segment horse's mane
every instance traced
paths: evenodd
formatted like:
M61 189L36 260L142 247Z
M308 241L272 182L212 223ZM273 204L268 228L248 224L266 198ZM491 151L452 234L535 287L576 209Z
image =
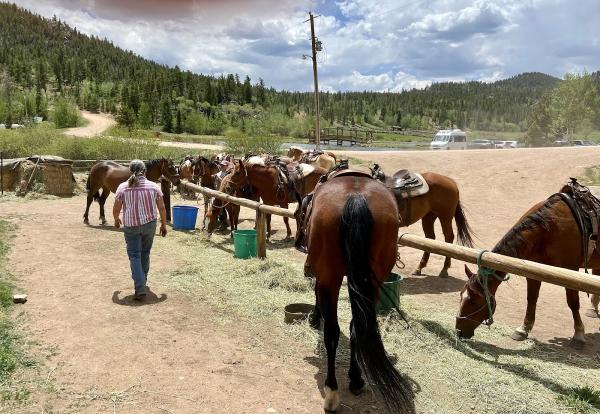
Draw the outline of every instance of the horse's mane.
M548 231L550 231L549 222L553 220L553 215L552 210L554 205L563 199L557 194L555 194L546 200L546 201L540 208L523 219L509 230L493 249L493 252L513 257L519 257L519 253L523 247L527 246L529 242L523 237L522 232L533 229L538 228Z
M146 161L145 162L146 168L147 170L160 163L163 159L154 159Z

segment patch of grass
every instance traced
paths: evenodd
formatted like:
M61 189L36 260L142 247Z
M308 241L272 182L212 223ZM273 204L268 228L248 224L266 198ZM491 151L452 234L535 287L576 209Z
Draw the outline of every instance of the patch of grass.
M583 387L572 388L566 395L561 395L558 399L573 410L574 412L584 414L597 414L600 410L600 391L594 389L590 387L587 386Z
M45 128L31 128L33 129L0 130L0 148L4 153L4 158L16 158L34 155L55 155L70 159L132 159L136 158L149 159L165 157L180 161L191 150L167 147L160 147L157 142L146 140L137 140L132 144L131 140L121 138L107 137L79 138L64 136L59 131Z
M517 413L540 414L573 412L574 408L564 401L585 400L589 406L594 407L591 398L578 391L574 398L571 386L594 387L600 372L600 360L583 355L571 355L560 347L545 344L532 340L517 343L510 339L511 328L498 322L490 329L479 328L474 339L467 341L458 340L454 330L455 309L424 301L418 296L401 296L401 305L412 326L408 330L399 318L392 313L379 317L379 323L386 349L393 358L398 369L409 376L419 387L416 403L419 413L453 413L510 414ZM314 294L310 281L303 276L301 260L293 260L292 246L281 241L274 241L267 248L267 261L234 259L232 242L229 236L215 234L210 241L200 234L173 232L162 243L170 256L179 263L178 270L156 276L164 283L173 285L201 303L207 304L217 313L219 322L255 332L266 332L271 339L280 345L273 349L261 337L247 347L252 352L276 353L279 358L294 358L316 349L317 358L325 358L321 335L306 323L287 325L283 323L283 308L290 303L314 303ZM338 350L338 365L349 363L348 328L351 317L347 288L342 285L338 309L339 320L342 336ZM242 223L241 229L251 227L251 223ZM579 407L587 407L581 401ZM574 411L585 413L594 411Z
M20 354L17 347L17 339L14 333L12 323L10 319L9 310L12 304L12 292L13 284L7 268L7 259L9 248L9 240L11 236L10 227L8 221L0 220L0 383L7 381L8 377L16 368L20 359Z

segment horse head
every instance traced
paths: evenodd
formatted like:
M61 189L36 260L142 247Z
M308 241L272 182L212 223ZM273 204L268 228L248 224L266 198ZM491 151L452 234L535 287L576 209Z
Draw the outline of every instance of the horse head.
M160 159L160 166L161 174L168 179L175 185L178 185L180 181L179 169L175 165L172 160L164 158Z
M483 275L477 273L473 273L465 264L465 273L468 279L460 293L461 299L459 313L456 317L455 329L456 327L459 337L467 339L472 337L476 328L482 324L491 325L493 315L496 307L495 293L498 285L497 283L490 283L488 287L488 281L497 280L497 277L487 280L491 274ZM484 272L489 272L489 269L483 269Z

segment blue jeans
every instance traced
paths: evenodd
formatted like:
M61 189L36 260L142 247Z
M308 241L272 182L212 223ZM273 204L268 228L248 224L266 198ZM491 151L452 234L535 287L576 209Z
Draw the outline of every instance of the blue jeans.
M157 222L155 220L140 226L124 227L124 233L131 270L136 295L146 293L146 285L150 262L150 254L156 229Z

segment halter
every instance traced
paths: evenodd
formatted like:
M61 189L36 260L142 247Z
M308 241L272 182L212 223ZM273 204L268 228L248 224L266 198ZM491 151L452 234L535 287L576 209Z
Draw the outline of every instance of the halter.
M496 306L496 301L494 296L490 293L488 284L490 276L501 282L503 281L507 281L511 278L508 274L504 277L497 275L495 270L483 267L481 264L481 260L484 253L488 252L488 250L481 250L477 258L477 262L478 270L477 275L472 277L469 281L468 284L472 283L473 277L482 287L485 304L467 316L456 315L456 320L469 320L475 322L479 322L470 318L487 307L488 314L488 318L481 323L489 327L494 323L493 316ZM464 291L460 293L462 302L462 294ZM481 276L481 281L480 278L476 276ZM475 291L477 293L481 292Z

